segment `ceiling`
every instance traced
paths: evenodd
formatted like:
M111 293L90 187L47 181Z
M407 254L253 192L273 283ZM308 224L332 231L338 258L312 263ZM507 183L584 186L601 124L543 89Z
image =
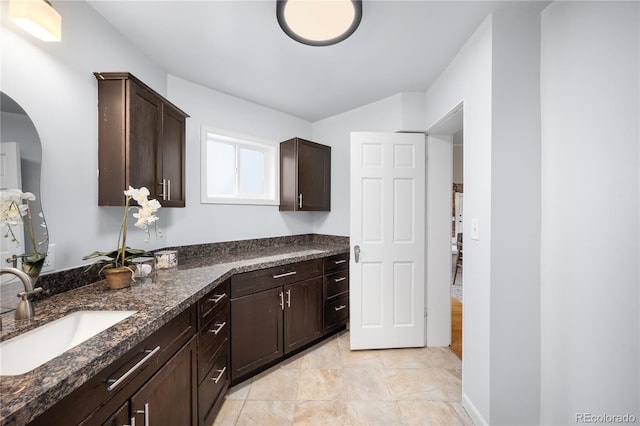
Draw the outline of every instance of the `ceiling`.
M276 0L242 1L176 1L166 0L117 1L87 0L90 5L135 45L171 74L200 85L314 122L404 91L425 91L451 61L465 42L492 11L510 3L505 1L387 1L363 0L363 21L354 34L346 40L333 46L317 47L300 44L287 37L276 22Z

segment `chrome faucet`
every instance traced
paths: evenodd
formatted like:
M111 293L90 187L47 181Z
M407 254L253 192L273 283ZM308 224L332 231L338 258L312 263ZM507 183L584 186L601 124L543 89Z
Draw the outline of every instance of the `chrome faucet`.
M19 278L23 284L25 291L17 294L21 299L15 311L15 320L23 320L30 319L35 315L33 307L29 298L30 295L36 294L42 291L41 287L33 289L33 283L29 275L19 269L11 267L0 268L0 275L7 274L12 274Z

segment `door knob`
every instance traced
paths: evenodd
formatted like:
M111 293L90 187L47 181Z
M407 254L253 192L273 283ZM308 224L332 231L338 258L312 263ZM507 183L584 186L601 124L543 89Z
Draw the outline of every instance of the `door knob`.
M355 245L354 248L354 257L355 263L358 263L359 261L360 253L361 251L359 246L357 245Z

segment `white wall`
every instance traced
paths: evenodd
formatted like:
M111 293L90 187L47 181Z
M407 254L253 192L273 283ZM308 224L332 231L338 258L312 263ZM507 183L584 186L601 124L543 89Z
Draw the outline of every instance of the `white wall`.
M540 372L540 129L540 9L537 5L532 8L502 9L496 12L493 19L491 157L491 290L490 345L491 391L490 424L539 424Z
M465 189L464 206L465 218L479 218L481 222L481 240L475 241L465 238L464 295L463 338L464 355L463 360L463 401L467 409L477 422L489 418L490 372L489 340L490 296L490 273L489 266L491 231L490 225L491 131L491 60L492 20L490 16L478 29L427 93L426 98L426 122L429 128L438 122L464 100L464 128L465 140L464 159ZM466 219L464 234L468 235L470 221Z
M201 129L203 125L273 141L277 143L294 137L311 138L311 124L301 119L206 88L171 75L168 76L168 97L191 116L187 119L186 134L186 149L187 209L168 209L164 212L168 217L167 233L170 234L167 243L172 246L277 236L309 233L313 232L313 212L279 212L278 206L200 204L200 161Z
M541 419L542 424L567 424L576 422L576 414L585 412L600 415L633 414L640 422L639 275L639 142L640 138L639 77L639 31L640 11L638 2L555 2L542 13L542 53L541 84L542 106L542 218L541 301L542 318Z

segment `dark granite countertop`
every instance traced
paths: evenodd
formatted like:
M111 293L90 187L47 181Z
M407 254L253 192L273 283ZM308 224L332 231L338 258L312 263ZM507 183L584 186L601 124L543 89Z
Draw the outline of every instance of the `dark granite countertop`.
M220 283L235 273L244 272L324 257L349 251L348 244L310 243L247 249L240 254L223 253L215 256L180 258L178 269L159 270L153 283L135 284L129 288L118 290L111 290L101 281L59 294L34 303L36 317L28 324L15 324L12 311L2 315L3 330L0 334L0 339L5 340L56 319L76 310L136 310L135 314L48 362L25 374L17 376L0 376L0 425L23 425L45 411L179 314Z

